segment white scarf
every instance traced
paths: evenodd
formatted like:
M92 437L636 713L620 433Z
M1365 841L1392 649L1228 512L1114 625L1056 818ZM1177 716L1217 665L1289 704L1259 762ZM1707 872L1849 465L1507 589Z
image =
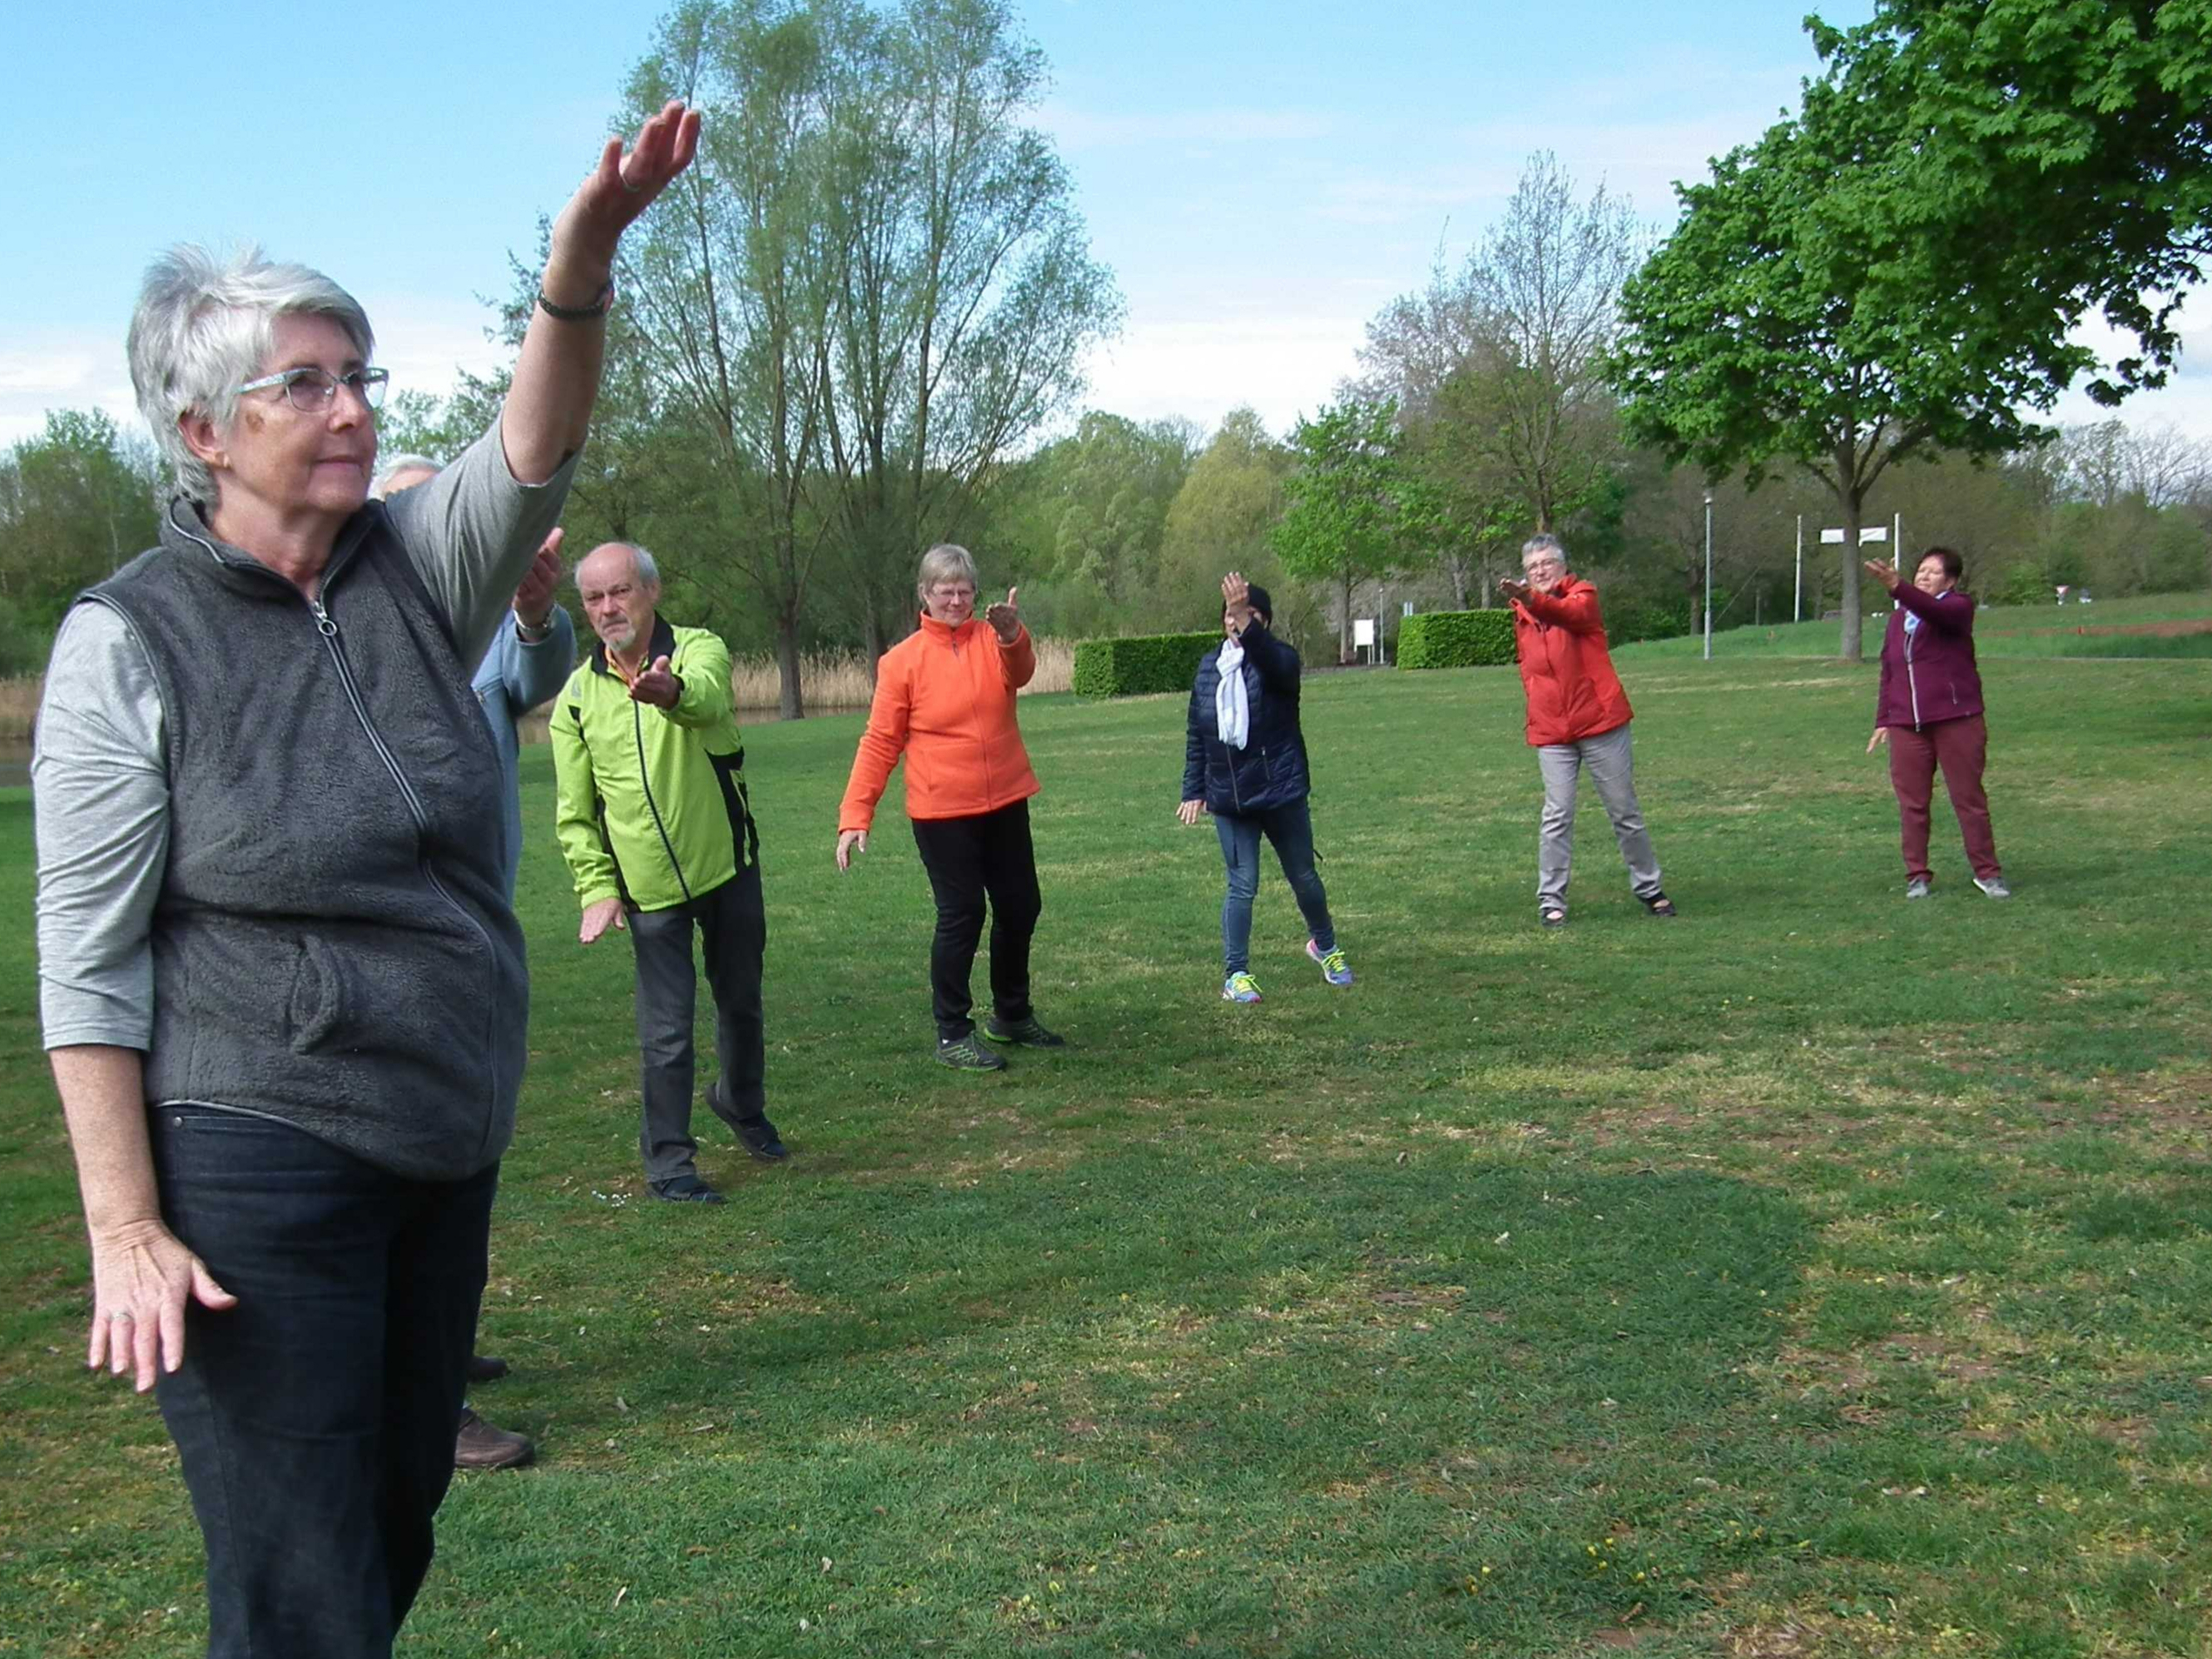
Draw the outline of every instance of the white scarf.
M1249 738L1249 714L1247 690L1242 672L1246 653L1239 641L1233 638L1224 640L1218 658L1219 674L1216 694L1217 729L1221 741L1231 749L1243 750Z

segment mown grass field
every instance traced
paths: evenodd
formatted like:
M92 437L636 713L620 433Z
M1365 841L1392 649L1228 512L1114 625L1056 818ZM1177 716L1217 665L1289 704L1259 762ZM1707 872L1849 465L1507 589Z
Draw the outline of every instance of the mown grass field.
M1977 653L1983 660L2011 658L2212 659L2212 592L2148 595L2081 605L1989 607L1978 615L1976 631ZM1840 625L1838 622L1771 623L1753 627L1738 616L1735 628L1717 617L1713 650L1716 661L1754 657L1837 658L1840 647ZM1623 664L1681 662L1703 659L1703 635L1693 629L1691 635L1620 647ZM1872 604L1863 636L1863 652L1869 662L1879 657L1883 623ZM1889 602L1877 594L1882 613Z
M1872 667L1726 658L1710 665L1625 655L1645 808L1683 920L1653 922L1631 900L1601 811L1585 799L1571 926L1542 933L1532 904L1538 785L1511 671L1328 675L1308 690L1322 866L1358 985L1323 987L1278 874L1263 884L1254 951L1263 1006L1219 1003L1214 837L1174 823L1182 701L1025 701L1044 890L1037 1005L1077 1045L979 1081L929 1062L927 884L895 811L856 875L836 877L830 845L857 717L761 728L749 735L769 899L770 1087L793 1161L756 1169L702 1109L702 1170L731 1194L720 1210L647 1202L636 1170L628 957L620 942L582 951L549 833L534 833L521 896L538 972L533 1067L498 1210L481 1346L516 1367L476 1403L540 1441L538 1468L459 1481L404 1650L422 1655L1528 1656L2206 1656L2212 1612L2212 1200L2206 1131L2212 664L1990 660L1992 807L2014 901L1982 899L1939 809L1937 896L1906 905L1882 761L1865 756ZM87 1269L65 1145L37 1051L27 799L0 796L0 884L18 925L0 946L0 1242L15 1288L0 1311L0 1654L185 1656L202 1640L197 1533L153 1406L81 1368ZM526 755L528 822L550 820L546 753Z

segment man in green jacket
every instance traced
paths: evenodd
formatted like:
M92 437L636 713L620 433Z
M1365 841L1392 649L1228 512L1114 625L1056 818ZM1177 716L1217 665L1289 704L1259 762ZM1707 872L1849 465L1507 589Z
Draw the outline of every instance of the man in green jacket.
M721 1195L697 1175L690 1124L695 1079L692 927L698 927L714 1008L720 1073L708 1101L754 1158L774 1163L788 1155L764 1111L762 967L765 934L757 830L750 817L725 643L708 630L673 627L657 614L661 586L652 555L632 544L610 543L594 549L576 568L580 600L599 642L556 697L550 727L557 780L557 832L583 908L579 940L590 946L611 927L630 932L635 963L635 1013L642 1056L641 1152L651 1191L664 1200L721 1203Z

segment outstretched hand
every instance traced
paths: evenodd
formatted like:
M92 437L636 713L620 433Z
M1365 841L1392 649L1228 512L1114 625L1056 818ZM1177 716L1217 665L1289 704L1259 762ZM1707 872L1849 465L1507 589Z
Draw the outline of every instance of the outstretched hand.
M1239 573L1232 570L1224 577L1221 584L1224 599L1224 616L1232 629L1239 637L1257 615L1250 602L1249 581Z
M664 708L675 708L681 698L682 684L671 672L671 659L666 654L657 658L629 684L629 693L632 699Z
M1510 600L1525 603L1531 595L1531 585L1525 580L1509 577L1501 579L1499 585L1499 592Z
M584 908L580 924L579 939L581 945L591 945L611 928L619 931L626 929L623 903L618 896L598 901Z
M1899 578L1896 568L1886 560L1870 559L1863 562L1863 568L1868 575L1881 584L1885 590L1893 590L1899 585Z
M1006 600L990 605L985 613L985 619L991 627L1002 644L1012 645L1019 633L1021 624L1017 603L1018 588L1010 586Z
M543 628L550 617L552 599L563 574L560 551L565 533L557 526L545 538L514 596L513 607L519 619L531 629Z
M698 145L700 116L675 99L644 123L627 150L619 137L607 140L597 165L560 212L552 228L552 244L603 257L610 264L622 234L693 160Z

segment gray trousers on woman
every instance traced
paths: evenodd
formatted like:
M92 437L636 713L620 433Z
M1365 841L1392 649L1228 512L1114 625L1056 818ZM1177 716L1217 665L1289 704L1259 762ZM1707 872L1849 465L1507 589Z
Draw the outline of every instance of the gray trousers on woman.
M1546 798L1540 826L1538 899L1540 907L1565 907L1569 879L1578 777L1586 768L1607 812L1628 871L1632 893L1645 899L1661 892L1661 870L1634 792L1630 722L1611 731L1569 744L1539 746L1538 752Z

